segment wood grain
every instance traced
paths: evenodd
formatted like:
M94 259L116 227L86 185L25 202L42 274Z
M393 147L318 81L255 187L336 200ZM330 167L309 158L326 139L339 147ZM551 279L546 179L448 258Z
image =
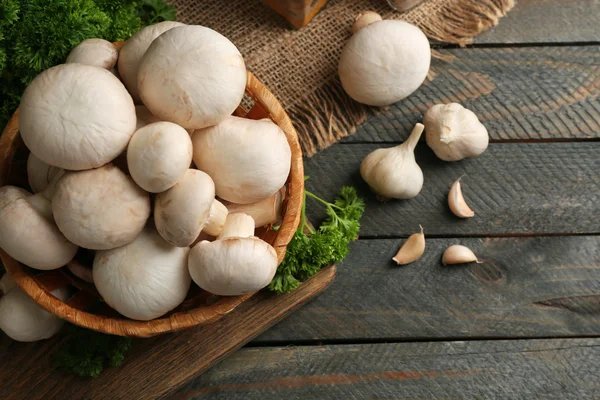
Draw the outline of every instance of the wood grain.
M179 387L246 343L327 288L335 277L336 267L332 266L324 269L294 292L280 295L264 292L259 292L229 314L212 324L205 327L191 329L150 339L138 340L121 368L106 369L99 378L80 378L55 370L51 355L59 343L60 338L26 344L13 342L0 332L0 399L6 400L63 399L109 399L146 400L160 398Z
M543 337L600 335L600 236L458 239L426 239L426 249L422 258L410 265L398 267L390 260L405 240L360 240L353 245L350 255L339 267L336 282L320 297L259 337L255 342L281 344L290 341L328 341L350 343L359 341L466 338ZM448 246L459 243L471 248L483 263L448 266L441 265L442 253Z
M598 34L598 17L600 13L600 0L518 0L515 6L507 15L502 18L497 26L481 34L474 39L474 43L481 44L500 43L504 44L519 43L557 43L580 42L597 42L600 38Z
M427 82L408 98L370 116L354 135L345 138L344 142L384 142L404 140L416 122L420 122L425 111L434 104L457 102L475 112L487 128L492 141L600 138L600 106L598 100L600 92L600 52L597 46L573 47L484 48L443 50L443 54L457 57L454 61L449 62L433 59L431 69L434 78Z
M548 399L564 400L597 399L600 386L597 376L600 371L597 360L600 356L600 339L573 339L569 340L491 341L414 343L244 349L169 398L173 400L201 400L358 399L507 399L515 400Z
M420 194L411 200L395 200L384 203L379 202L359 175L359 167L362 160L368 153L382 146L370 144L347 144L337 145L305 161L306 173L311 177L306 183L308 189L326 199L333 199L342 185L354 185L366 201L366 211L361 221L362 226L360 235L364 237L404 237L415 232L419 224L423 225L426 234L459 236L468 235L493 235L579 233L599 233L600 197L600 142L584 143L527 143L493 144L479 157L457 162L445 162L438 159L424 142L416 148L416 159L424 174L424 185ZM452 214L447 205L447 193L452 183L462 175L462 190L468 204L475 212L475 217L462 220ZM318 222L323 217L322 208L311 201L308 206L310 220Z

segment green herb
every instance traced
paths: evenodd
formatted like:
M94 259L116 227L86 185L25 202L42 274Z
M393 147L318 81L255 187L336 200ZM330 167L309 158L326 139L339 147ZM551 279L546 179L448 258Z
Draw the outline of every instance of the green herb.
M0 0L0 130L4 126L19 104L20 98L25 88L35 76L47 68L64 62L70 50L84 40L90 38L103 38L110 41L124 40L146 25L175 18L175 10L163 0Z
M54 356L55 360L57 366L79 376L86 377L98 377L106 366L113 367L117 367L121 365L125 358L125 354L130 348L132 343L131 338L104 334L71 325L69 325L66 330L69 336L67 340L57 351Z
M300 224L288 246L285 258L279 267L275 276L267 289L280 293L286 292L296 289L300 283L316 274L322 267L334 264L343 260L349 252L349 243L357 239L360 226L359 221L364 211L365 206L363 200L358 197L356 191L353 187L343 187L332 204L305 190ZM315 200L325 206L327 217L316 231L309 224L306 217L306 198Z

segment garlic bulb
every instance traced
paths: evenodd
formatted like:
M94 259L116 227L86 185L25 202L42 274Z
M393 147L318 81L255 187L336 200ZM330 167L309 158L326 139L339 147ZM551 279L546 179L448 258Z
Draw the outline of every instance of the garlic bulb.
M424 119L424 123L426 131L426 141L429 146L440 159L447 161L456 161L464 158L477 156L488 148L489 139L487 130L474 113L457 103L451 103L449 104L439 104L432 107L425 113Z
M379 197L385 199L393 198L400 199L407 199L415 197L420 191L423 185L423 174L414 157L414 149L425 127L418 122L409 137L403 144L392 148L378 149L367 155L361 164L360 171L362 177Z

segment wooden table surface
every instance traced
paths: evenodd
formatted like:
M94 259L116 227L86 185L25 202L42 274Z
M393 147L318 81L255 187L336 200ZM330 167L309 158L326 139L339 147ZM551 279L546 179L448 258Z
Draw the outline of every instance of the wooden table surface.
M600 147L600 0L520 0L514 10L494 29L478 37L472 47L441 46L441 53L457 57L453 62L432 61L433 79L404 101L370 117L355 135L306 161L309 190L331 199L342 185L355 185L368 202L360 240L355 243L348 259L338 266L338 278L325 293L168 398L173 399L262 399L596 399L600 397ZM416 199L380 204L359 177L358 167L363 157L375 148L400 143L430 105L458 101L475 112L487 127L492 141L486 153L475 159L453 163L439 161L423 142L417 148L416 157L425 174L425 187ZM427 239L426 254L415 264L397 268L390 260L406 237L418 230L419 223L424 226ZM448 211L445 197L452 182L464 173L463 192L477 216L461 221ZM471 247L484 263L444 268L439 261L444 248L457 242ZM310 213L316 221L322 215Z

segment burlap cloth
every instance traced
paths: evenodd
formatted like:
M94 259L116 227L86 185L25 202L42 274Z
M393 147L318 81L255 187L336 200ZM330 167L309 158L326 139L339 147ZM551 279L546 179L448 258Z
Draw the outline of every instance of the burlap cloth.
M225 35L238 47L245 59L248 70L252 71L276 96L290 115L298 132L305 155L310 156L352 133L366 117L367 108L351 100L343 91L337 77L337 64L343 45L351 35L351 26L356 15L362 10L373 10L378 12L386 19L402 19L419 26L429 38L445 42L466 44L477 34L494 25L513 6L514 0L428 0L405 14L393 11L384 0L330 0L308 25L299 30L293 29L284 19L258 0L172 0L178 11L178 21L207 26Z

